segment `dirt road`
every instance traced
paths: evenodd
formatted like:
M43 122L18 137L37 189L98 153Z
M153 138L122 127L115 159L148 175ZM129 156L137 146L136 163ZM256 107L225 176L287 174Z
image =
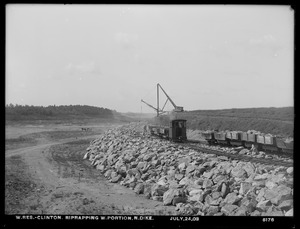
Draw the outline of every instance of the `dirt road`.
M5 173L5 214L64 214L81 215L90 214L94 215L117 214L142 214L161 215L174 214L174 207L163 206L161 202L146 199L145 197L136 195L132 190L116 184L110 183L103 177L99 171L91 167L89 162L83 160L83 156L87 147L89 146L89 142L99 136L99 133L104 131L108 126L86 136L80 136L83 134L71 134L72 138L65 134L63 139L56 136L59 133L53 129L46 134L39 135L39 141L35 141L35 145L23 147L12 147L12 149L6 150Z

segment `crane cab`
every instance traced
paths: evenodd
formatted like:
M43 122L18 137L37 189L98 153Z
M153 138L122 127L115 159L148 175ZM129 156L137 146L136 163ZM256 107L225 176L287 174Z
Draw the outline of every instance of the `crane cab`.
M176 142L180 142L185 141L187 140L186 131L186 120L180 119L175 119L170 122L169 130L170 128L169 135L169 139L170 139Z
M178 106L177 105L173 111L176 112L183 112L184 111L183 108L184 107Z

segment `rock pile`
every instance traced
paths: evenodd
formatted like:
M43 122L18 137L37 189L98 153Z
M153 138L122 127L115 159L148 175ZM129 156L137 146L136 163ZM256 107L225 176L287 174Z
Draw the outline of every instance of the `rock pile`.
M110 182L117 183L132 189L138 194L157 201L162 201L164 205L174 205L178 215L200 215L257 216L293 216L293 168L286 168L282 166L268 166L229 159L225 156L219 156L210 154L200 153L181 144L177 144L152 137L142 130L141 124L133 123L108 131L99 138L91 142L83 159L91 160L91 164L101 171Z

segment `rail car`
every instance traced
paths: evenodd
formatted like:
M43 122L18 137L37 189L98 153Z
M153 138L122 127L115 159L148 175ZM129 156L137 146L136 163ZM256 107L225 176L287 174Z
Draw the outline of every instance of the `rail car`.
M163 138L176 142L182 142L187 140L186 129L186 120L181 119L178 119L170 121L169 126L149 126L149 129L151 133Z
M288 140L281 137L275 136L268 134L264 134L253 131L244 132L240 131L207 131L203 133L204 137L209 144L218 144L234 146L242 146L246 148L251 148L253 145L257 150L262 150L274 152L293 153L293 140Z
M262 150L270 152L286 153L291 154L293 153L293 140L288 140L278 136L274 136L269 134L263 134L259 132L254 131L249 131L245 132L239 131L206 131L202 133L204 137L208 144L212 145L219 144L217 145L236 146L242 146L246 148L251 148L254 146L258 150ZM187 141L186 128L186 120L182 119L178 119L170 121L169 126L148 126L148 130L153 134L166 139L176 142L183 142Z

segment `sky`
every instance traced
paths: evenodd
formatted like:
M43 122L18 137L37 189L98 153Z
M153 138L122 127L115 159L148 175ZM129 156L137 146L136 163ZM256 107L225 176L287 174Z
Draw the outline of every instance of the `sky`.
M95 5L7 4L6 9L6 52L5 93L6 104L14 104L44 106L53 105L88 105L107 108L121 112L155 112L140 100L142 99L156 107L156 86L158 82L178 106L183 106L185 110L196 110L265 107L279 107L294 106L294 11L290 6L262 5L113 5L106 4ZM160 91L160 105L164 104L166 97ZM168 101L166 109L171 110L172 106Z

